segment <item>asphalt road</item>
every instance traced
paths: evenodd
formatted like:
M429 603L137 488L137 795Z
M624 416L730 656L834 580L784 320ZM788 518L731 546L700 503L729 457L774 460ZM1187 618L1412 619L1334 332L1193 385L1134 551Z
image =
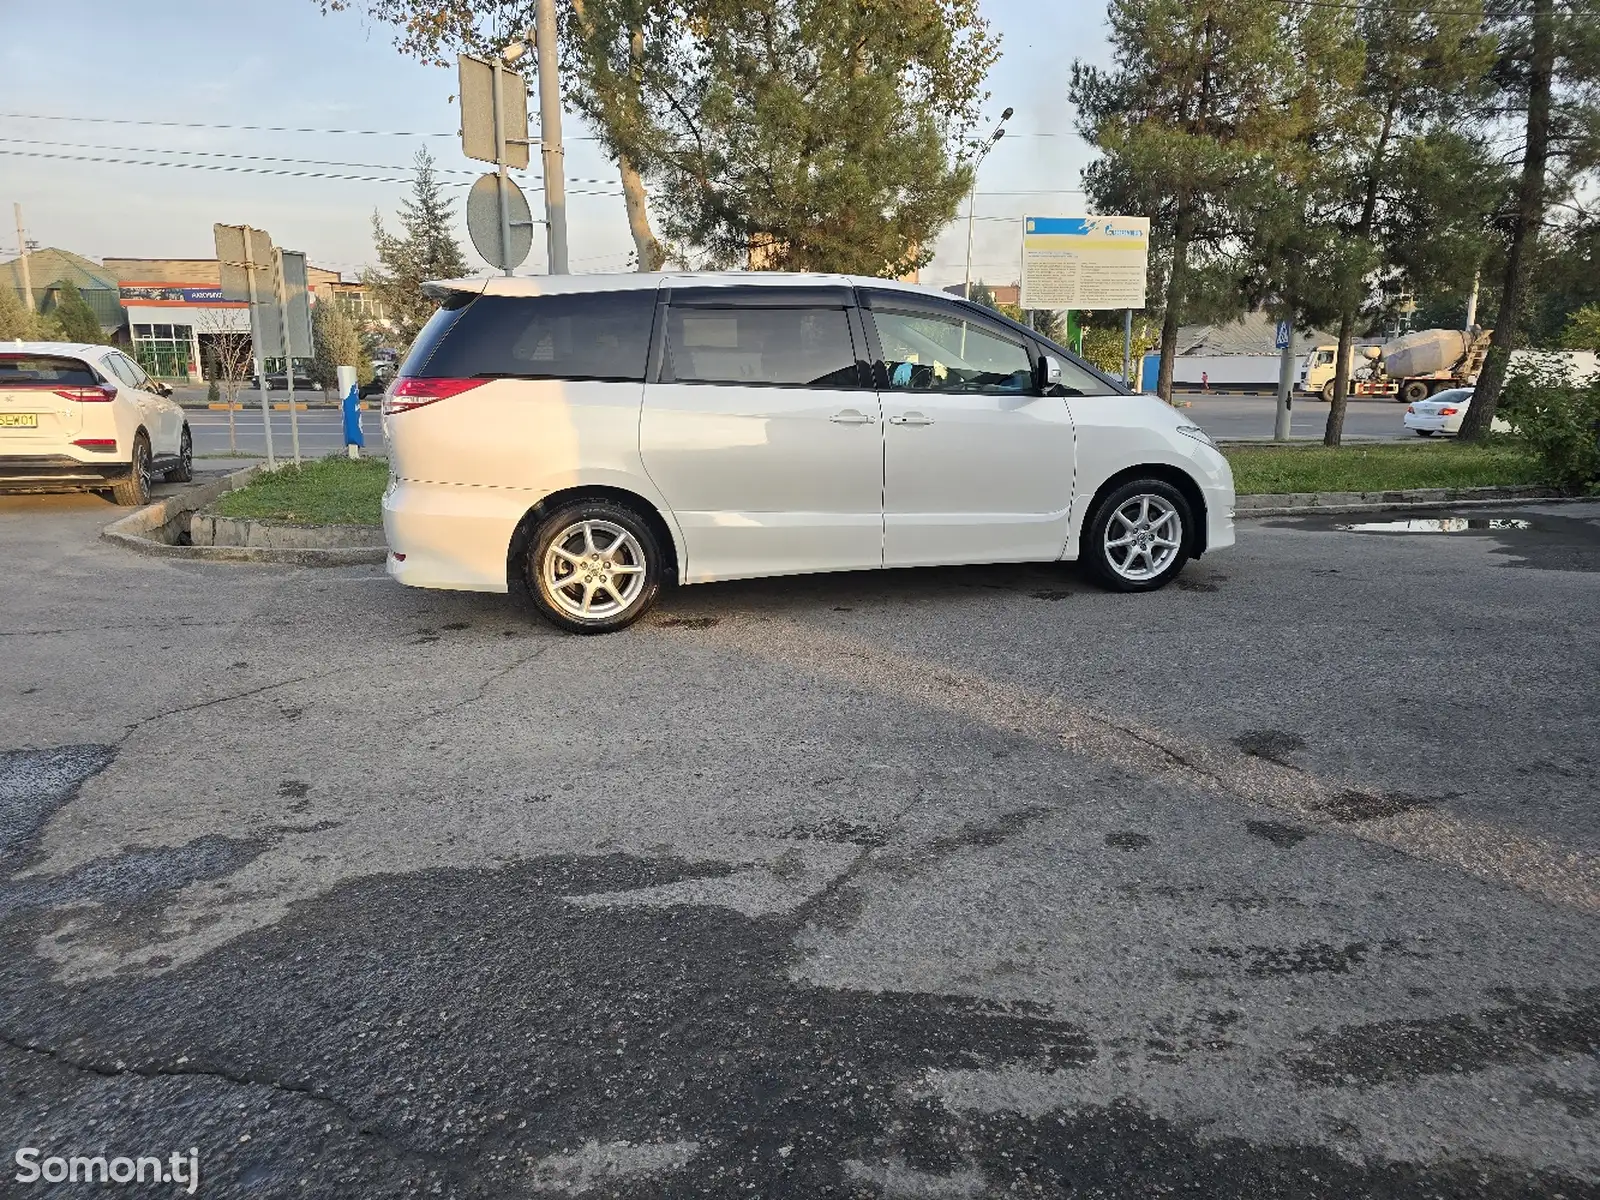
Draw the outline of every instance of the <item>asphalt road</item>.
M1273 432L1274 402L1272 397L1183 395L1193 406L1185 412L1213 437L1225 439L1270 438ZM1347 436L1416 439L1401 426L1403 407L1389 401L1350 402L1345 429ZM316 409L298 414L302 454L318 457L344 451L342 417L336 410ZM190 408L188 415L198 455L222 455L230 450L227 412ZM257 457L265 454L262 417L259 411L236 412L233 444L240 454ZM1295 400L1290 431L1295 438L1321 438L1329 406L1318 401ZM291 446L289 413L282 411L272 414L275 452L286 457ZM383 443L380 414L371 411L363 413L363 428L369 452L382 454Z
M194 441L195 453L202 456L228 454L233 447L243 456L260 457L265 456L264 422L260 410L235 412L231 441L227 411L189 409L187 415ZM314 409L295 414L299 427L302 456L318 457L345 452L342 414L333 409ZM284 410L271 414L275 454L288 458L292 449L290 414ZM368 453L382 454L384 446L380 413L370 411L362 413L362 425Z
M96 539L112 507L85 496L0 498L0 731L0 1163L25 1145L49 1155L198 1153L203 1196L912 1196L1583 1197L1600 1188L1600 640L1600 504L1516 508L1450 535L1343 531L1330 519L1245 522L1237 549L1209 556L1156 596L1110 596L1056 566L872 573L684 588L633 630L601 639L558 635L499 596L406 591L372 568L309 570L138 557Z

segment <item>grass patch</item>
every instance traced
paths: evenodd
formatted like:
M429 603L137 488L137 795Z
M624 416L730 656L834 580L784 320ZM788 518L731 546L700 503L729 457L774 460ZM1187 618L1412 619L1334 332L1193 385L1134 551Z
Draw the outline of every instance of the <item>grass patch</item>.
M272 473L263 473L245 487L222 495L208 510L217 514L232 517L278 520L310 525L331 524L354 524L375 525L381 523L381 498L388 481L388 463L385 459L332 457L281 467Z
M1338 448L1315 446L1229 446L1223 450L1233 469L1238 494L1382 491L1403 489L1522 485L1539 483L1537 463L1515 444L1498 439L1482 444L1422 440L1412 443L1353 444Z

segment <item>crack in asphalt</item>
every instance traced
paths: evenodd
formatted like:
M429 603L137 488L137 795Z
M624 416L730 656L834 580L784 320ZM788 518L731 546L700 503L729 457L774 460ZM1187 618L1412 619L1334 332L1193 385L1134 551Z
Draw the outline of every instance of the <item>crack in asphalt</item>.
M193 704L160 711L126 726L126 732L115 743L119 746L136 732L146 726L168 718L216 706L295 684L321 678L323 673L300 676L209 699Z
M332 1112L351 1132L380 1142L401 1157L422 1163L441 1171L459 1182L471 1182L478 1174L458 1159L410 1145L362 1118L345 1102L311 1085L256 1077L213 1065L175 1063L169 1066L131 1066L121 1062L109 1066L50 1047L27 1041L0 1030L0 1044L16 1051L43 1058L64 1069L109 1080L138 1079L210 1079L240 1087L260 1089L315 1102Z
M537 649L515 660L509 665L490 673L478 686L475 693L434 710L420 715L419 721L431 720L482 701L491 687L523 666L543 656L556 644L553 640Z

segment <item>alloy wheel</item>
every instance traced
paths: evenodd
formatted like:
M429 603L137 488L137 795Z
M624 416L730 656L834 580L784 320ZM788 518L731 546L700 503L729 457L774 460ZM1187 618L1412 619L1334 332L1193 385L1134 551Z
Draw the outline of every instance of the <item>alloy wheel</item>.
M646 561L642 546L634 535L620 525L607 520L585 519L564 528L551 542L540 567L549 597L567 614L585 621L614 616L631 606L645 585Z
M1155 578L1169 568L1181 551L1183 536L1182 519L1176 507L1166 498L1157 494L1141 494L1129 498L1116 509L1106 523L1104 535L1104 550L1106 562L1117 575L1132 582L1145 582Z

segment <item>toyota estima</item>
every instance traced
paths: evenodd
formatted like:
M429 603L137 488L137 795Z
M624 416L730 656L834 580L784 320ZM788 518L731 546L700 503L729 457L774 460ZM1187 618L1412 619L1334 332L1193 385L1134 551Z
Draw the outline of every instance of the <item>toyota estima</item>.
M410 586L504 592L524 584L540 612L556 625L579 632L615 631L642 616L664 585L867 568L1079 560L1116 591L1149 591L1168 583L1192 557L1233 544L1233 484L1229 466L1204 433L1157 399L1134 394L1040 335L987 309L912 285L839 275L633 274L456 280L426 285L441 306L419 336L383 402L392 476L383 503L390 575Z

